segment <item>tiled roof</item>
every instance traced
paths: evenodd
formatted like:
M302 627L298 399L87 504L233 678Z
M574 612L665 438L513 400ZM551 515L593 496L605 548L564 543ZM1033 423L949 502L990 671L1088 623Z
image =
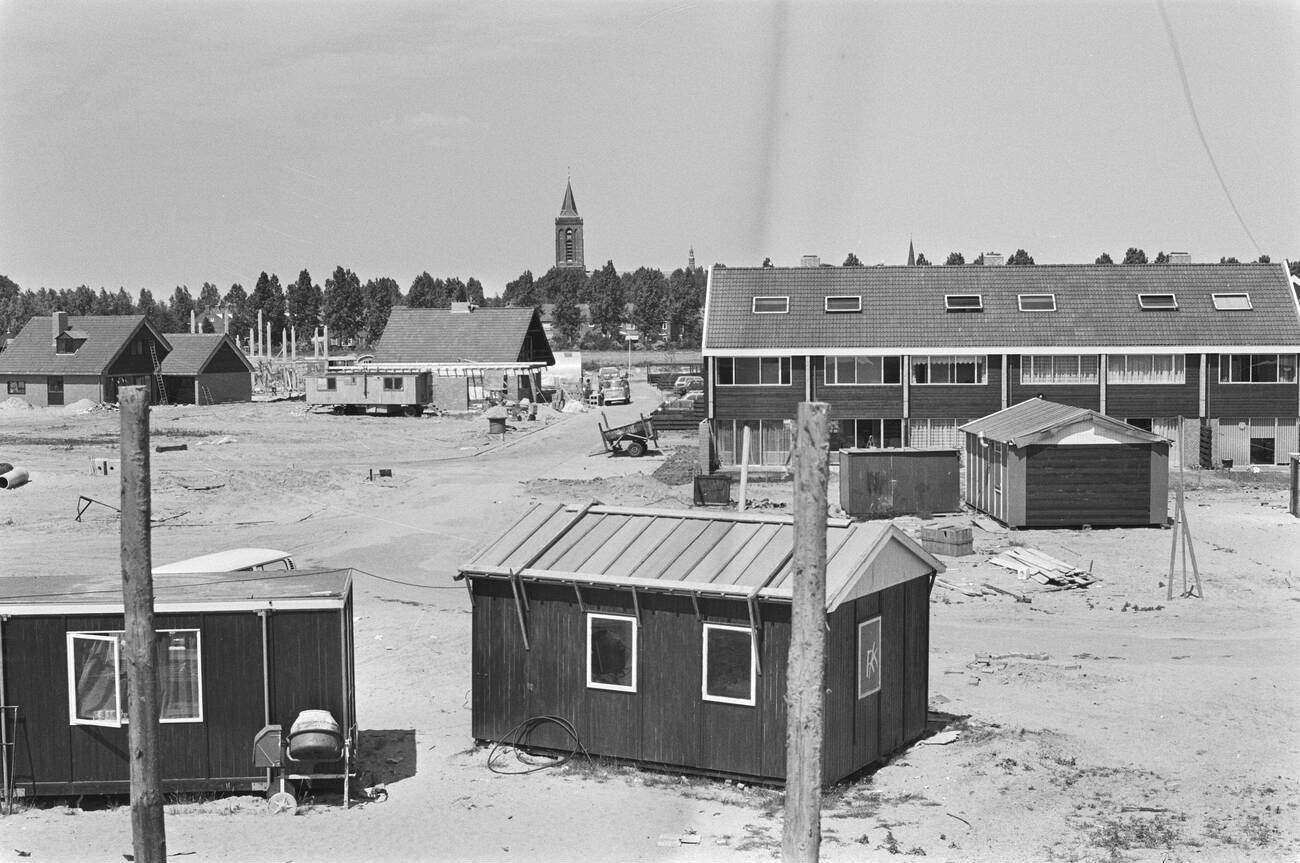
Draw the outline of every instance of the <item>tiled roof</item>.
M188 376L201 374L208 363L224 342L230 342L232 349L235 347L226 334L198 334L182 333L169 336L173 349L162 362L161 367L163 375L184 375ZM235 349L236 355L243 359L250 372L254 370L241 351Z
M102 374L142 325L154 330L142 314L115 316L68 316L68 329L83 332L85 339L74 354L55 354L51 316L33 317L4 352L0 354L0 373L61 375ZM170 348L170 342L155 330L154 334L160 341L165 350Z
M1089 409L1066 405L1037 398L1032 398L961 426L959 430L995 441L1019 446L1044 432L1086 421L1137 442L1158 442L1164 438Z
M782 268L713 268L706 315L705 353L726 354L727 350L764 348L834 353L836 349L877 350L906 349L977 350L983 347L1053 348L1147 346L1296 346L1300 351L1300 319L1291 282L1283 264L1188 264L1180 265L1082 265ZM750 307L755 296L789 296L788 314L753 314ZM1139 307L1138 293L1174 293L1178 310L1146 311ZM1213 293L1249 293L1252 310L1221 311L1214 309ZM861 313L828 313L823 309L826 296L855 295L862 297ZM1019 311L1018 294L1054 293L1056 311ZM945 295L981 294L983 311L946 312Z
M593 505L577 509L538 503L459 571L463 574L501 576L513 573L529 579L578 583L588 585L790 600L792 587L793 519L788 516L702 513L698 511L630 509ZM941 572L945 567L889 522L860 523L832 520L827 527L826 595L828 607L916 576L921 572ZM893 545L901 554L878 554L885 545ZM878 557L889 565L872 565Z
M375 361L381 363L475 363L516 362L530 359L523 356L526 335L533 335L533 358L554 365L553 354L534 309L530 308L478 308L471 312L458 312L447 309L424 309L394 308L375 351Z

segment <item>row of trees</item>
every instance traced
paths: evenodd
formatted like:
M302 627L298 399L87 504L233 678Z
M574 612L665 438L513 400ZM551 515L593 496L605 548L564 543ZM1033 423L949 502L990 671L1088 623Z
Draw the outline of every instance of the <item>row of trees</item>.
M1149 260L1144 250L1136 247L1130 247L1125 254L1121 263L1125 265L1166 264L1170 262L1170 256L1161 250L1153 260ZM1019 249L1005 260L1006 265L1035 265L1034 259L1025 249ZM959 266L968 264L962 252L954 251L947 256L944 266ZM854 252L850 252L841 266L846 267L860 267L865 266ZM1094 263L1103 265L1116 263L1108 252L1103 252L1095 259ZM931 266L923 253L917 253L916 266ZM969 263L973 265L985 265L985 254L980 254ZM1220 263L1241 263L1237 257L1221 257ZM1271 263L1270 255L1259 255L1255 263ZM762 267L773 267L770 258L765 258Z

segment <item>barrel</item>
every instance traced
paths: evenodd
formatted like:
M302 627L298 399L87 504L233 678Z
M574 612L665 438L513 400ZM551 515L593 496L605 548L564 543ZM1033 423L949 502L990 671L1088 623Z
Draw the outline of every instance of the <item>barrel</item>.
M288 737L288 756L292 759L300 761L334 761L342 756L343 737L339 724L328 710L309 709L301 711L291 727Z

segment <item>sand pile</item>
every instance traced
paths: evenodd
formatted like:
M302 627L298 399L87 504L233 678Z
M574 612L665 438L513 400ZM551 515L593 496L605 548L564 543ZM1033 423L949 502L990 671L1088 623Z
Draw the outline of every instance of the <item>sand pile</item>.
M99 403L92 400L83 398L66 405L63 409L65 413L87 413L99 408Z
M12 396L0 403L0 410L33 410L33 406L23 399L16 396Z

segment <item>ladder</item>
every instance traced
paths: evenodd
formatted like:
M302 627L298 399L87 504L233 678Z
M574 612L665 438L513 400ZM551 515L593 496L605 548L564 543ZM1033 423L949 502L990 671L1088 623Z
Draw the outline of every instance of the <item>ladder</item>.
M210 406L215 404L214 400L210 391L208 387L204 385L205 386L201 386L201 391L208 405Z
M152 340L149 340L149 347L150 355L153 365L153 376L159 392L159 403L164 405L168 404L165 382L161 370L157 355L156 346Z
M0 705L0 794L3 798L7 815L12 815L15 780L14 772L15 766L14 757L17 731L19 707L15 705Z

